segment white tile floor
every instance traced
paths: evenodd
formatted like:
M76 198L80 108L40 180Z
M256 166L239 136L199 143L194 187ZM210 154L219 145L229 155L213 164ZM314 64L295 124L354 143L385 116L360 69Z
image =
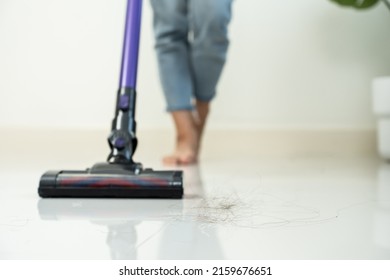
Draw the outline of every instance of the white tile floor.
M390 166L373 156L306 155L260 156L256 153L256 140L246 151L253 149L254 153L233 152L224 154L212 153L213 149L205 145L206 154L200 165L185 168L185 198L181 200L106 200L84 199L40 199L37 195L37 186L40 175L48 169L65 168L84 168L105 158L107 150L104 142L81 149L89 140L78 139L79 135L60 136L55 134L34 138L33 134L23 141L5 141L1 150L0 171L0 259L390 259ZM152 138L147 143L150 147L141 146L137 159L141 159L147 167L162 168L159 159L163 152L161 143ZM62 150L55 150L54 142L61 146Z

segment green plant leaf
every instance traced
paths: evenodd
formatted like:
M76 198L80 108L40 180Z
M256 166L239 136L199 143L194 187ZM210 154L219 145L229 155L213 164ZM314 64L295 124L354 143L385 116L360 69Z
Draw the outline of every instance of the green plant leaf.
M348 6L353 7L358 9L362 9L369 8L373 6L379 2L379 0L330 0L337 3L343 6Z

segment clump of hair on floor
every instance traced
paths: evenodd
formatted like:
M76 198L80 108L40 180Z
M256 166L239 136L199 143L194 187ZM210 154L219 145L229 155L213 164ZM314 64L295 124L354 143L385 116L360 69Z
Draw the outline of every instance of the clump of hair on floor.
M236 210L240 206L241 202L238 197L234 196L235 197L212 197L207 199L203 199L200 203L198 207L196 207L196 219L203 223L233 223L237 219L237 215Z

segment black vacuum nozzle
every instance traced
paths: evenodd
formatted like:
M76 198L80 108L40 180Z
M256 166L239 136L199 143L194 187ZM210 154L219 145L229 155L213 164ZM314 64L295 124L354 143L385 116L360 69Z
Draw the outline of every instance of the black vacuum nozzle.
M151 169L137 169L135 172L123 164L107 163L98 164L91 168L84 171L49 171L41 176L38 192L41 197L74 197L97 198L182 198L183 194L183 175L182 171L155 171Z

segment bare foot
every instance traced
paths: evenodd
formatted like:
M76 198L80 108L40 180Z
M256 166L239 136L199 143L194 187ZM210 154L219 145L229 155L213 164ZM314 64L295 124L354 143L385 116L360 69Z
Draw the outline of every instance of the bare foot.
M199 137L197 128L196 121L191 111L176 111L171 113L172 114L176 128L177 135L175 151L170 155L163 158L163 163L170 165L187 165L192 164L197 162L199 149Z
M196 101L196 112L188 111L175 111L171 113L175 124L177 135L175 151L170 155L163 158L163 163L169 165L186 165L193 164L197 162L200 149L200 145L209 110L209 102Z
M198 149L197 140L197 136L193 138L195 139L182 139L178 138L177 141L175 150L172 155L167 156L163 158L163 160L164 164L173 165L187 165L196 163L198 158Z

